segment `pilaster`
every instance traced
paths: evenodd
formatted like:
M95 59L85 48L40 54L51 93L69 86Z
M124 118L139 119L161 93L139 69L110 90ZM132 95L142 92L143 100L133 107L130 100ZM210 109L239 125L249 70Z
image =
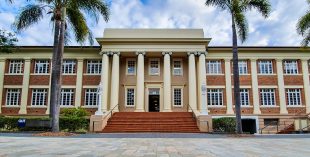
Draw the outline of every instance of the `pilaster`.
M76 90L75 103L75 107L77 108L81 106L81 100L82 92L82 88L83 72L83 59L78 59L77 62L77 74L76 78L77 76L76 83Z
M232 98L232 85L231 81L232 83L231 76L231 59L225 59L225 75L226 89L226 93L227 109L226 114L234 114Z
M25 60L24 58L24 62L23 77L23 81L21 97L21 102L20 107L19 114L27 114L27 108L28 92L29 87L30 73L30 68L31 60L30 58L26 58Z
M303 59L302 62L302 70L303 74L304 88L305 102L306 108L306 112L307 114L310 113L310 90L309 75L309 64L308 59Z
M6 99L2 97L3 93L3 86L4 80L5 66L5 59L0 59L0 114L2 113L1 109L2 99Z
M259 99L259 90L258 85L257 68L257 59L251 59L251 72L252 88L253 102L254 114L261 114Z
M286 99L284 83L283 68L283 60L281 59L276 59L277 72L278 82L278 86L280 106L280 114L288 114L287 108L286 105Z

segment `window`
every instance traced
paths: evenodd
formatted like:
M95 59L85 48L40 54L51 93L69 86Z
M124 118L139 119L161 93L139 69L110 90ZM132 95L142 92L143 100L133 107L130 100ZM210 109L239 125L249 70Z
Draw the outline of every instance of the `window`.
M136 73L136 61L131 59L132 60L127 60L127 75L135 75Z
M62 68L63 74L72 74L76 73L76 61L74 60L65 60L64 59Z
M74 90L72 89L62 89L61 92L61 104L59 105L64 106L73 106L74 102Z
M160 65L159 59L151 59L149 63L150 65L149 74L152 75L159 75L160 73L160 67L159 63Z
M248 74L248 72L247 61L239 61L238 63L239 71L240 76L241 75Z
M182 60L174 60L173 63L173 75L178 75L179 76L183 74L182 64Z
M36 60L35 63L35 73L40 74L45 73L43 74L49 73L49 61L47 60Z
M264 106L275 106L275 90L273 89L261 89L260 92L261 104Z
M259 61L259 73L262 74L273 74L273 68L272 61L268 60L263 60L265 61Z
M133 88L127 88L126 91L126 106L134 106L135 104L135 89Z
M31 105L34 106L44 106L46 105L47 91L46 89L32 89L32 101Z
M211 106L223 106L223 90L221 89L208 89L207 95L208 101L208 105Z
M182 106L183 105L182 100L182 88L174 88L173 91L173 96L174 106Z
M279 119L264 119L264 126L274 126L278 125L279 121Z
M249 106L250 105L249 102L249 90L247 89L240 89L240 98L241 106Z
M286 93L287 95L286 94L287 98L287 105L292 106L300 106L301 104L301 90L299 89L287 89Z
M85 92L86 90L85 95L85 106L96 106L98 105L97 98L97 89L86 89Z
M21 60L11 60L9 66L9 73L12 74L19 74L23 73L22 68L23 70L23 61Z
M292 61L293 60L289 61L284 61L284 73L287 74L298 74L298 62L296 61Z
M102 61L96 60L91 60L87 61L87 73L90 74L100 74L101 72Z
M20 89L7 89L6 101L6 105L9 106L18 106L20 102L19 103L20 97Z
M206 64L207 64L206 71L207 69L207 74L220 74L222 73L221 62L222 61L216 61L212 60L214 61L210 60L212 61L207 61Z

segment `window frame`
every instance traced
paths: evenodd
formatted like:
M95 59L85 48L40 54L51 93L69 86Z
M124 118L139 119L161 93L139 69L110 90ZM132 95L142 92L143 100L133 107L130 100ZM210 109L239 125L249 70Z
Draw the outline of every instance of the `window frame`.
M160 76L160 66L161 62L160 64L160 58L152 58L150 59L149 60L149 75L152 76ZM153 61L157 61L158 63L158 73L152 73L151 62Z
M48 90L44 88L33 88L32 90L31 105L33 107L46 107L47 105L47 101L48 97L47 92L48 94ZM43 101L37 100L39 96L39 100L41 97L41 96L43 97ZM43 104L41 105L36 103L38 102L43 102ZM43 91L37 91L39 90L45 90ZM35 95L35 99L34 97Z
M133 86L128 86L126 87L125 88L125 100L124 104L125 102L125 107L128 108L135 107L136 105L136 88ZM128 105L128 90L133 90L134 94L133 97L134 95L133 100L133 105Z
M292 107L298 107L302 106L302 94L301 89L291 88L289 88L287 89L286 90L287 106ZM292 96L293 100L293 103L290 101ZM294 90L295 91L290 91L290 90ZM290 94L292 94L291 96L290 98ZM300 102L299 103L299 104L296 103Z
M184 92L183 91L184 87L182 86L183 87L179 86L175 86L173 87L172 88L172 93L173 107L183 107ZM175 91L176 89L180 90L181 94L180 92L180 100L181 104L180 105L176 105L175 102Z
M249 74L248 69L248 61L246 60L239 60L238 63L238 69L239 75L248 75ZM245 68L244 66L245 64Z
M74 59L64 59L63 61L62 70L62 74L65 75L73 75L77 73L76 69L77 71L76 65L77 67L77 61ZM66 69L71 69L69 68L64 68L67 66L74 66L70 68L72 69L71 70L70 72L66 72ZM67 63L69 62L71 61L71 63Z
M172 72L173 70L173 76L183 76L183 60L181 59L173 59L173 67ZM175 62L180 62L180 68L176 68L175 66ZM180 70L180 73L176 73L175 70Z
M50 61L47 59L37 59L39 60L35 60L34 73L35 74L49 74L50 72ZM41 64L42 67L43 65L43 69L42 71L44 72L40 72L41 69L38 68L41 68L37 66ZM43 62L43 63L37 63L39 62ZM44 63L45 61L47 63ZM45 64L45 68L44 66ZM37 71L38 70L40 71Z
M17 88L7 88L6 91L6 95L5 106L13 107L17 107L20 106L21 96L21 89ZM8 99L9 95L9 93L10 93L11 93L10 98L11 99ZM12 98L13 96L17 96L17 98ZM17 101L13 100L13 103L11 100L13 99L17 99L15 100ZM13 90L10 92L9 92L9 90ZM18 91L12 91L15 90L16 90ZM16 94L14 95L11 94ZM8 101L9 100L11 101ZM14 103L15 102L17 103Z
M136 75L137 69L137 63L136 59L132 58L127 58L126 61L126 75ZM135 72L131 73L128 72L129 68L129 62L132 62L133 60L135 64L134 65L134 71Z
M261 88L260 91L260 105L264 107L274 107L278 106L276 104L277 99L276 101L276 90L272 88ZM273 102L266 100L264 100L264 98L268 99L272 99L272 95L273 97ZM265 96L265 95L262 94L269 94ZM264 103L267 102L266 104ZM263 91L264 90L266 91ZM268 90L270 91L267 91Z
M240 91L240 105L243 107L250 107L250 90L246 88L241 88ZM246 97L248 98L244 100L241 99L245 97ZM246 102L247 102L247 104L243 103Z
M207 91L207 106L210 107L224 107L224 96L223 89L221 88L208 88ZM212 106L212 102L213 104L212 95L211 95L212 93L215 98L215 94L220 94L217 97L217 104L213 105ZM211 91L213 90L218 90L216 91Z
M97 89L95 88L86 88L83 90L85 90L84 105L84 107L90 108L93 107L95 108L98 107L98 99L99 101L98 96ZM91 105L87 103L91 103L93 105ZM90 90L95 90L93 91L88 91ZM93 100L95 97L95 101ZM90 95L87 94L92 94ZM95 95L92 95L93 94ZM96 104L93 104L94 103Z
M219 75L223 74L222 63L222 61L220 60L206 60L206 74L209 75ZM209 68L210 66L211 63L213 66L212 68ZM212 63L213 62L215 63Z
M74 107L75 105L75 99L74 101L75 95L75 90L72 88L62 88L61 91L61 98L60 107ZM62 99L64 99L64 95L62 94L69 94L71 100L72 97L72 99L69 103L69 105L65 105L63 104L64 100ZM64 93L64 90L71 90L69 91L68 91ZM67 95L66 97L68 97Z
M283 63L283 73L286 75L298 75L299 73L298 64L298 60L284 60ZM292 69L292 67L294 67L297 69ZM294 65L289 65L292 64ZM290 62L292 63L289 63Z
M93 75L101 75L102 71L102 60L95 59L93 60L87 60L86 73L86 74ZM97 69L97 71L95 70L89 69L93 67ZM97 66L99 67L96 67Z
M9 64L8 73L11 74L23 74L24 70L23 72L24 64L24 60L20 59L15 59L13 60L9 60Z
M258 69L258 74L263 75L272 75L274 74L274 70L273 67L274 69L273 61L271 60L260 60L258 61L258 65L259 71ZM263 71L261 70L265 69L269 72L265 73L267 71ZM271 65L271 71L270 71L269 67L270 68Z

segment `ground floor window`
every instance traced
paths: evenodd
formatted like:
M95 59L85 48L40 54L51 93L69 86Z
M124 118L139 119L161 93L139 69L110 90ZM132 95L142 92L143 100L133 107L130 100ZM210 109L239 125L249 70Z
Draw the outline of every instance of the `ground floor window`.
M264 119L264 126L277 125L278 125L279 121L279 119Z
M61 106L73 106L74 104L74 89L62 89L61 92Z
M249 90L247 89L240 89L240 100L241 106L249 106L250 105L249 102Z
M31 105L34 106L45 106L47 101L47 89L32 89L32 101Z
M98 105L97 94L97 89L85 89L85 106L91 106L89 107L93 106L97 106Z
M275 90L273 89L260 89L260 93L261 105L266 106L273 106L277 105L275 103Z
M126 106L134 106L135 104L135 89L133 88L127 88L126 91L126 96L125 94L126 97L125 99L126 103L125 101Z
M208 105L211 106L223 106L223 90L221 89L208 89L207 95L208 101Z
M182 93L182 88L174 88L173 91L173 98L174 104L172 105L177 106L182 106L183 104L182 99L182 95L183 91Z
M18 106L20 103L20 89L7 89L6 100L6 105L9 106Z
M301 102L301 90L299 89L287 89L286 93L287 99L287 105L292 106L298 106L302 105Z

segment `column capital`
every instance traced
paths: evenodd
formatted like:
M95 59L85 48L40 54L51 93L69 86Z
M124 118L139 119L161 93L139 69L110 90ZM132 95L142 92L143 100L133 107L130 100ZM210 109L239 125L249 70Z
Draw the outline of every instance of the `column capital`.
M187 52L188 57L189 56L193 54L193 55L197 55L197 52L195 51L190 51L192 52Z
M309 58L302 58L299 60L304 61L309 61ZM0 60L1 60L1 59L0 58Z
M227 62L231 62L232 60L232 58L225 58L224 61Z
M138 57L140 54L144 56L146 53L145 51L137 51L136 54Z
M119 56L120 56L120 52L119 51L115 51L110 53L113 55L115 55L115 54Z
M112 55L112 52L108 51L103 51L99 52L99 55L105 55L103 54L110 56L108 55Z
M163 51L162 54L163 56L167 54L171 56L172 54L172 52L170 51Z
M197 52L196 52L198 56L205 55L205 56L209 53L206 51L199 51Z
M0 58L0 62L5 62L6 59L4 58Z
M30 62L31 60L31 58L24 58L25 62Z
M276 58L275 60L278 62L282 62L283 60L283 58Z
M251 58L250 60L251 62L255 62L259 59L255 58Z

